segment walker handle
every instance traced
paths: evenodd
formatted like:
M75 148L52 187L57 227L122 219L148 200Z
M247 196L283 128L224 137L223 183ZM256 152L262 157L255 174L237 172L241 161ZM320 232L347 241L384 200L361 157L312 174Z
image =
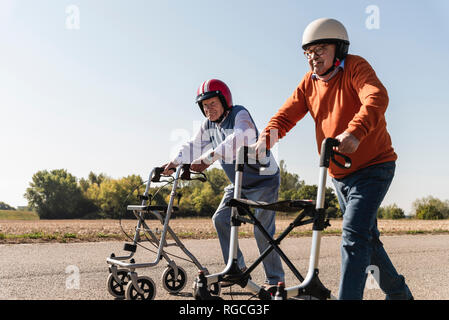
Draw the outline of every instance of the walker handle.
M154 170L153 176L151 180L151 182L161 182L160 179L162 175L162 173L165 169L165 166L161 166L163 167L155 167ZM168 171L171 171L176 172L176 168L172 168Z
M202 182L206 182L207 180L206 174L199 172L198 173L190 170L190 164L183 164L182 167L183 173L182 171L181 178L183 180L198 180ZM197 174L201 175L200 176L193 178L191 176L192 173Z
M337 139L331 138L326 138L322 143L321 148L320 163L320 167L324 167L329 168L331 159L338 167L345 169L349 169L351 167L352 163L351 159L347 156L340 153L334 150L333 148L338 146L341 143ZM335 155L341 157L345 161L344 165L335 159Z
M351 167L352 163L351 159L349 157L334 150L333 151L331 155L331 160L339 167L343 169L348 169ZM344 164L341 163L335 159L335 155L336 155L343 158L345 162Z
M155 167L154 170L153 177L151 178L151 182L160 182L161 175L164 170L164 167Z

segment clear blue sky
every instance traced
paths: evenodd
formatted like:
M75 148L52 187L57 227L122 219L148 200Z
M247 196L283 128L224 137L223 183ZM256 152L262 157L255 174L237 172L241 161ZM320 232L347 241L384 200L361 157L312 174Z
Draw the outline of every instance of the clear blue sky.
M390 104L386 114L388 127L398 156L396 177L383 205L395 203L408 212L414 199L430 195L444 200L449 199L449 186L446 162L449 157L448 58L449 5L448 1L267 1L226 1L72 0L1 0L0 5L0 140L0 200L14 206L27 205L23 196L33 174L40 170L65 168L78 178L85 177L92 171L118 178L132 174L147 176L152 167L160 165L172 157L175 149L192 135L202 116L194 102L197 87L207 78L218 78L227 82L232 91L235 103L247 106L261 130L292 92L308 69L300 47L302 33L307 24L316 18L331 17L342 21L347 27L351 43L350 52L365 57L372 65L389 92ZM288 170L297 173L307 184L316 184L318 177L318 160L313 121L308 115L277 146L277 157L286 161ZM79 29L71 30L66 27L70 14L65 11L70 4L79 8ZM365 10L374 4L379 10L379 28L369 29L366 22L373 13Z

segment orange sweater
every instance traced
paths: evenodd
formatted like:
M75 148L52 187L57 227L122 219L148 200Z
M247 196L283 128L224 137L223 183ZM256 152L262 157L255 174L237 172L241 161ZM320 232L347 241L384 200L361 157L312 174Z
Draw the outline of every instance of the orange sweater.
M316 137L319 153L323 139L330 137L334 138L345 131L349 132L359 139L360 143L356 152L347 155L352 158L352 166L349 170L340 168L331 162L328 173L335 178L341 178L351 173L371 165L396 160L397 156L393 149L389 133L387 132L384 114L388 104L388 95L386 90L367 61L361 57L349 54L344 61L344 68L327 82L316 79L313 79L311 71L306 74L291 96L271 119L261 135L261 138L267 138L267 149L279 139L285 136L296 124L300 120L309 112L315 121ZM277 135L270 136L270 130L277 130Z

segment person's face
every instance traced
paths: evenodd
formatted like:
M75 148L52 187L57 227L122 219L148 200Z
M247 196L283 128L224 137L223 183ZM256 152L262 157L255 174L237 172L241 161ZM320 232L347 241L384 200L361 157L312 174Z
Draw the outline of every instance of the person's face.
M318 45L313 45L305 49L305 55L312 70L316 74L321 75L327 71L333 64L335 53L335 48L336 48L335 44L316 44Z
M204 112L206 116L210 121L214 121L218 120L223 113L224 112L224 108L219 98L217 97L213 97L211 98L203 101L202 103Z

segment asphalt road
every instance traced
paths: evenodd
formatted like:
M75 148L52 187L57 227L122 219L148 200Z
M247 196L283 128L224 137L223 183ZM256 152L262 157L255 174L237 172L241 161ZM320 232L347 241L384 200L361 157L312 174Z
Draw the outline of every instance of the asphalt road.
M95 243L0 245L0 299L13 300L38 300L42 299L57 300L111 300L116 299L109 294L106 285L108 270L106 259L111 253L122 254L123 242L99 242ZM382 241L399 273L403 274L416 299L436 300L449 299L449 235L404 235L402 236L383 236ZM339 236L330 236L322 238L320 260L320 279L337 297L340 268ZM173 259L186 270L188 277L186 286L179 294L173 295L166 292L162 285L161 276L167 264L164 260L151 269L141 269L138 274L151 277L156 285L156 300L192 300L192 284L197 272L196 265L178 258ZM184 240L184 244L211 273L221 272L224 267L218 240ZM311 237L285 239L281 247L304 276L307 270ZM225 300L248 300L253 295L237 286L223 288L221 295ZM240 244L248 265L257 258L258 254L254 239L241 239ZM137 263L152 262L155 258L154 254L138 247L135 257ZM372 300L385 299L382 290L371 287L365 289L365 299ZM252 279L259 284L264 283L263 270L260 265L252 274ZM286 283L288 287L300 283L286 267ZM183 256L178 247L170 247L168 252Z

